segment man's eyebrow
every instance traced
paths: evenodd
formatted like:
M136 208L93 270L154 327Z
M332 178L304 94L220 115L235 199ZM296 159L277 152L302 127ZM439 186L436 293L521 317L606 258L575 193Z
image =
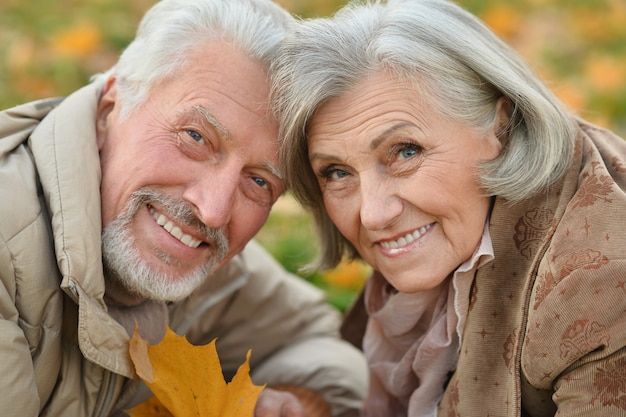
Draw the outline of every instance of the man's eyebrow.
M280 180L284 180L284 177L280 170L271 163L267 162L263 164L263 167L269 171Z
M229 138L230 134L228 130L204 107L200 105L196 105L184 113L190 116L199 116L213 126L217 130L219 134L225 138ZM284 176L276 166L269 162L267 162L262 164L263 167L280 180L284 180Z
M221 136L225 138L230 138L230 132L210 113L208 109L200 105L195 105L183 113L191 117L199 117L203 119L216 129Z
M397 130L401 129L405 127L417 127L413 124L408 122L402 122L394 125L384 131L375 138L370 144L370 150L374 150L390 135Z

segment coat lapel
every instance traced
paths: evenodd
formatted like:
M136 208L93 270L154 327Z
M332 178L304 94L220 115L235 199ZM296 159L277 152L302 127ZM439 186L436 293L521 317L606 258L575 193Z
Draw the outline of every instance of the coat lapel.
M577 143L576 160L564 180L550 187L549 191L512 206L500 198L496 198L489 226L496 258L477 272L472 289L469 310L461 346L457 368L448 385L440 406L440 416L521 416L521 387L520 362L523 338L526 330L529 303L538 267L544 256L551 237L567 203L575 191L580 163L580 137Z

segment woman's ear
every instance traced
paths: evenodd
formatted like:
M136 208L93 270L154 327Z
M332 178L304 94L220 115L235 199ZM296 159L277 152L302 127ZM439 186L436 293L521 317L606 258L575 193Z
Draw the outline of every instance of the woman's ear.
M496 120L494 126L494 131L496 136L503 146L506 144L512 126L513 106L510 100L507 97L503 96L498 99L496 106Z
M103 89L97 106L96 117L96 127L97 143L98 149L101 149L106 137L109 119L109 115L115 107L117 98L116 85L116 79L114 76L110 76L107 80Z

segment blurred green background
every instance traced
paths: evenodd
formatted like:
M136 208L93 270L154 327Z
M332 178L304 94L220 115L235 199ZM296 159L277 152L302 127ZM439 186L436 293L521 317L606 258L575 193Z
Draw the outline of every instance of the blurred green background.
M614 130L626 137L626 0L459 0L460 4L479 16L497 33L519 52L563 101L584 118ZM140 17L156 0L0 0L0 110L33 99L68 94L87 83L92 74L105 70L114 64L119 53L132 38ZM288 270L294 271L314 257L317 249L310 219L289 196L285 196L276 205L258 238ZM342 310L349 305L368 273L368 268L360 264L344 264L335 270L304 276L327 292L330 301ZM300 17L329 16L346 2L338 0L278 0L277 2Z

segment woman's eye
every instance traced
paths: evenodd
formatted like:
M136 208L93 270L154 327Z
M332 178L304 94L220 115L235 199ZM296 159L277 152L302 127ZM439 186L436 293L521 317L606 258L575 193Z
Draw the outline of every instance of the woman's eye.
M405 149L401 151L400 152L400 156L403 158L408 158L415 155L418 152L414 149Z
M199 143L204 143L204 139L201 134L193 130L187 130L187 134L195 141Z
M405 144L397 150L396 154L399 159L407 159L412 157L418 154L420 150L420 147L416 145L412 144Z
M338 169L334 169L330 174L330 178L335 179L340 179L348 176L348 174L346 171Z
M334 180L339 179L345 178L349 175L347 171L336 168L330 167L328 168L323 170L321 174L321 177Z

